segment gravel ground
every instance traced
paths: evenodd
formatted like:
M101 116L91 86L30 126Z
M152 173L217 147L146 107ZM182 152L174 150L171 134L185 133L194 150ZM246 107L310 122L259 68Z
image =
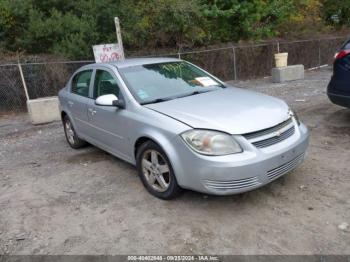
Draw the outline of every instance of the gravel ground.
M260 189L243 194L225 197L215 197L187 191L178 199L171 201L162 201L153 197L144 190L134 167L92 146L79 150L73 150L66 143L60 123L31 127L26 115L9 115L0 117L0 254L200 254L350 254L350 153L350 110L333 105L328 100L324 92L332 72L328 69L306 73L305 81L296 81L284 84L271 84L270 79L236 82L235 85L283 98L298 112L301 119L310 128L311 134L310 148L305 163L291 173Z

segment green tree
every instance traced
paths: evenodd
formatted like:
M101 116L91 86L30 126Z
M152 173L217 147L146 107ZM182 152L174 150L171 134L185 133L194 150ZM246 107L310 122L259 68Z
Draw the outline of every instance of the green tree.
M322 8L324 19L330 24L339 27L346 26L350 26L350 1L348 0L324 0L323 3L323 8Z
M126 49L149 48L190 46L203 43L208 33L204 28L205 20L200 12L199 1L176 0L155 0L151 1L133 0L125 1L119 0L78 0L74 1L64 0L48 0L44 1L38 0L1 0L0 5L1 20L0 18L1 36L0 42L6 49L14 51L19 50L24 50L30 53L55 53L70 58L87 58L92 56L91 46L95 44L116 42L114 22L114 17L118 16L121 21L123 40Z
M281 22L289 18L294 9L293 0L215 0L213 1L203 1L204 5L204 15L211 20L211 31L213 39L218 39L222 41L236 41L242 39L256 39L274 36L278 33L276 29Z
M79 17L71 12L63 13L53 8L46 17L43 12L33 8L29 13L28 22L28 26L18 40L29 52L34 53L46 52L60 54L69 58L85 58L91 56L91 45L96 44L97 37L96 24L94 19L88 15L83 15Z
M15 0L1 0L0 3L0 44L3 48L14 51L15 50L21 49L21 47L17 40L18 40L27 24L27 17L29 10L33 7L29 1Z
M323 23L324 19L330 24L338 26L350 25L350 0L191 0L78 0L0 0L0 48L11 51L25 51L29 53L53 53L63 57L74 59L83 59L92 58L92 44L112 43L116 41L114 22L114 17L118 16L121 22L123 42L126 50L168 48L194 47L209 44L232 41L264 39L276 36L299 36L303 33L308 34L314 30L322 32L326 27Z
M158 1L139 1L136 7L138 11L137 17L140 18L136 24L136 28L140 31L148 32L150 34L144 35L147 44L147 42L153 46L171 46L180 47L184 45L191 46L203 43L206 39L207 35L205 18L202 15L198 1L190 1L182 0L178 1L168 0L160 0Z

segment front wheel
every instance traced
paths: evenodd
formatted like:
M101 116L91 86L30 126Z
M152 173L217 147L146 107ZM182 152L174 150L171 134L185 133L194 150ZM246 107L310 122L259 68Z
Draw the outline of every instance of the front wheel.
M153 142L149 141L141 145L137 153L137 166L138 172L142 182L147 190L153 195L161 199L167 200L172 199L179 195L181 189L178 185L171 164L162 148Z
M66 114L63 118L63 123L65 135L67 141L70 146L75 149L81 148L87 144L85 141L80 139L77 135L70 119Z

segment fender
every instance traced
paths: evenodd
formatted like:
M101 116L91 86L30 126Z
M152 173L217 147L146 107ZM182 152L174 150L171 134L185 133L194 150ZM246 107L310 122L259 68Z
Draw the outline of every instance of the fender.
M181 162L178 155L177 151L174 146L175 143L172 143L172 140L176 139L177 135L169 134L169 136L165 135L163 131L161 132L155 129L146 128L142 128L144 129L141 129L137 138L133 139L132 143L134 147L135 147L137 140L142 137L147 138L153 141L159 145L163 150L166 154L174 171L178 183L181 187L184 183L183 182L183 172L180 164ZM136 165L136 162L135 153L133 159L133 164Z

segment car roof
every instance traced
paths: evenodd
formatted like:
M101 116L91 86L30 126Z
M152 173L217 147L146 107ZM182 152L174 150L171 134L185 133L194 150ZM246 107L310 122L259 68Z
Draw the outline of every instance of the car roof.
M122 61L113 62L107 63L94 63L97 65L104 65L104 64L116 66L118 68L124 68L134 66L149 64L163 63L170 62L177 62L182 61L182 60L175 58L159 57L157 58L134 58L126 59Z

